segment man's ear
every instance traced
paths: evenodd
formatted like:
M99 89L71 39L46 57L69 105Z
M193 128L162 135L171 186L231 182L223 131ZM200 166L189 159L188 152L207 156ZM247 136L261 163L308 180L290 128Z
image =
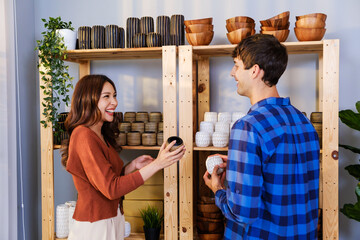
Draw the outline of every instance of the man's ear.
M264 73L262 69L260 68L258 64L254 64L251 68L250 71L252 78L256 78L260 76L261 74L261 80L262 78Z

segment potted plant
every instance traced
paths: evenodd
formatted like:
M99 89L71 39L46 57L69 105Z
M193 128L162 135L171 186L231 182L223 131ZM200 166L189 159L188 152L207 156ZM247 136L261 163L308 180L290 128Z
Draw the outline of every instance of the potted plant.
M40 87L43 92L44 96L41 103L44 108L43 113L46 119L41 121L41 124L46 128L49 122L51 122L53 126L54 136L55 142L59 142L62 131L58 123L58 119L59 115L58 110L62 101L67 106L70 104L69 89L73 87L72 80L68 72L68 66L64 64L64 59L66 59L66 52L67 48L63 41L63 37L56 31L60 29L68 29L73 31L75 29L71 26L71 22L63 22L60 17L54 18L50 17L49 20L42 19L46 31L41 33L43 38L41 40L37 40L37 45L35 50L39 50L38 55L39 61L37 66L41 75L41 80Z
M341 121L342 122L349 127L358 131L360 131L360 100L355 105L358 113L348 109L347 110L343 110L339 112L339 116ZM360 221L360 182L359 182L355 188L355 193L357 197L357 202L354 204L344 204L343 208L340 209L340 213L341 212L348 217L357 221ZM359 181L360 181L360 164L350 165L345 167L349 174L354 177ZM339 146L349 150L355 153L360 154L360 148L355 147L347 145L339 144Z
M140 213L142 218L144 222L144 226L143 227L145 234L145 239L148 240L158 240L160 236L161 225L163 221L163 214L154 206L150 206L150 205L144 209L140 210Z

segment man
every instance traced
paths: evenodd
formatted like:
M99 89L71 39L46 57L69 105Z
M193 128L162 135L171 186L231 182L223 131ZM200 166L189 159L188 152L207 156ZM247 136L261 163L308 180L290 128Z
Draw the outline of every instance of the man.
M216 173L219 167L226 167L227 188L224 184L225 175L210 174L206 172L204 176L205 183L215 194L216 205L221 209L227 221L224 239L317 239L319 172L319 148L318 135L309 121L302 113L290 104L289 98L281 98L278 93L276 85L286 68L288 58L286 49L274 36L257 34L247 38L240 42L233 52L234 66L231 72L237 83L237 93L249 98L252 106L246 116L236 122L231 130L228 156L222 156L225 163L214 168L213 172Z

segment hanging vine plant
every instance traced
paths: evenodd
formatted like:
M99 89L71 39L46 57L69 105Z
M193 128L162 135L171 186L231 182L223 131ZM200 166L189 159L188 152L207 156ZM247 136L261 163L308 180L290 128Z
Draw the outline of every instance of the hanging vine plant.
M41 40L37 40L37 45L35 49L39 51L38 53L39 61L37 66L41 75L41 80L40 87L43 92L44 97L41 103L44 108L42 113L46 119L40 121L45 128L48 127L48 123L51 122L53 127L54 135L56 140L60 141L60 135L62 131L58 123L59 114L58 111L62 101L67 106L70 104L69 89L73 87L72 82L73 78L69 75L68 70L69 66L65 65L64 61L66 58L66 50L67 50L62 37L57 32L58 29L67 29L74 30L71 22L65 22L61 20L61 17L54 18L50 17L48 20L42 19L46 31L41 33L43 38Z

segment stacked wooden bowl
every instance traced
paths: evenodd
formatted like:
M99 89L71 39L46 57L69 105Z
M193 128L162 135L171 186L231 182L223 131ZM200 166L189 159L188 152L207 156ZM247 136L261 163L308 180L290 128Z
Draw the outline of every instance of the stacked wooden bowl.
M295 29L294 27L295 34L298 40L301 41L318 41L322 39L326 31L325 27L326 23L325 23L327 16L326 14L320 13L312 13L314 14L309 14L300 16L296 16Z
M205 45L209 45L210 44L212 40L214 35L213 26L212 24L213 18L202 18L204 19L186 20L184 22L186 34L186 38L189 44L195 46Z
M290 24L289 20L290 12L286 11L266 20L262 20L260 21L261 25L261 29L260 33L263 34L269 34L275 36L280 42L284 42L288 38L289 32L289 28Z
M196 226L197 224L198 235L201 240L210 240L208 239L218 240L222 239L224 231L224 218L219 208L215 204L215 199L207 197L201 197L201 199L197 205L197 221Z
M237 44L243 39L254 34L255 34L255 23L254 19L251 18L246 16L238 16L226 20L226 26L227 32L228 30L227 37L228 39L231 44Z

